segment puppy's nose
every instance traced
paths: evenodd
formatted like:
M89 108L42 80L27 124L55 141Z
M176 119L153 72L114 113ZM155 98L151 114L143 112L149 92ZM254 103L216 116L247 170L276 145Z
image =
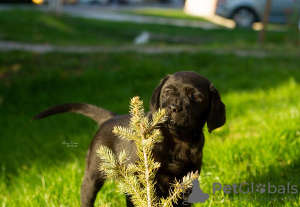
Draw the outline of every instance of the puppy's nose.
M171 111L171 112L175 113L181 111L181 109L178 105L174 104L171 103L169 107Z

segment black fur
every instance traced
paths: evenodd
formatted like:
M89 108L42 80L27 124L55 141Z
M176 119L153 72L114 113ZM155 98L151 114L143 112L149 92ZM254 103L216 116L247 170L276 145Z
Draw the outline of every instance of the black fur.
M164 137L164 141L155 145L153 150L153 154L156 161L160 162L161 166L156 175L157 184L156 185L157 193L159 197L166 197L169 192L170 185L175 178L180 179L189 172L201 171L202 161L202 151L204 144L203 128L206 122L209 132L223 125L226 119L225 112L225 107L221 100L219 93L209 80L202 76L194 72L178 72L163 79L153 93L150 102L150 111L147 115L149 116L159 108L166 108L169 118L160 128ZM116 137L112 132L113 127L117 125L126 127L129 123L130 115L117 115L101 108L86 104L63 104L51 108L34 117L34 119L38 119L58 113L69 112L81 113L88 116L96 121L101 126L95 135L88 150L86 160L86 166L83 181L81 188L81 202L83 207L93 206L97 194L105 180L105 176L100 174L99 169L100 160L97 156L96 150L102 145L109 147L117 155L124 148L131 158L130 163L138 160L136 153L136 146L131 142L125 141ZM127 207L133 205L127 197ZM182 201L179 201L177 206L182 206Z

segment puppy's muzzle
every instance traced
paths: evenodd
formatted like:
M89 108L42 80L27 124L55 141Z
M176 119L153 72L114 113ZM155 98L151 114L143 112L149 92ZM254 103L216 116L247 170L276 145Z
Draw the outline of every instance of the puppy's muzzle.
M171 103L168 107L168 116L169 114L168 122L171 126L178 127L187 127L187 126L189 122L189 116L184 112L183 108L177 105L178 104Z
M182 109L181 107L173 103L172 102L169 106L169 121L171 125L175 125L175 121L174 119Z
M175 104L171 103L169 107L170 111L170 113L177 113L183 110L182 109L180 106L179 106Z

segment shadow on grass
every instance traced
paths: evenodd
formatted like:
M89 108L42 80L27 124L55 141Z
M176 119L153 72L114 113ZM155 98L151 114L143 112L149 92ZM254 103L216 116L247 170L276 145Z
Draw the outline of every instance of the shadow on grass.
M30 120L31 116L27 114L17 118L13 116L6 119L1 121L4 133L3 132L4 137L0 140L1 157L0 155L2 167L5 167L5 171L9 178L25 172L33 166L40 165L43 169L46 166L58 165L71 160L78 159L84 163L85 155L94 132L96 131L96 124L86 118L75 115L69 115L58 117L52 117L47 120L43 120L31 122ZM10 122L3 124L3 121Z
M300 159L298 151L299 133L299 129L284 130L279 129L280 132L272 133L266 138L269 140L260 140L261 143L269 144L266 147L264 144L258 145L254 139L252 144L255 149L252 146L248 148L246 147L248 155L244 157L244 162L247 163L247 169L242 172L247 177L238 183L238 194L230 193L227 199L231 201L235 201L236 203L241 202L241 206L251 203L255 206L288 206L293 202L296 206L299 202L300 196L300 180L299 176L300 168ZM240 185L243 183L247 183L248 184ZM274 137L273 140L269 138ZM243 160L241 155L241 162ZM241 188L243 192L240 191Z
M299 191L300 193L300 181L299 177L300 165L300 158L295 158L294 160L284 166L279 164L276 166L269 166L268 173L264 174L260 174L255 177L250 179L254 183L254 190L255 194L251 195L248 200L248 201L253 203L253 205L259 205L284 206L293 203L295 204L299 202L300 196ZM259 190L263 189L263 191Z
M296 82L300 82L300 75L298 71L299 61L290 57L266 58L240 57L232 55L217 55L209 53L144 55L135 53L119 54L59 54L55 53L42 55L17 52L10 53L1 53L0 58L1 67L0 102L0 112L5 115L1 120L1 150L0 163L7 168L6 171L8 175L18 176L19 169L33 163L43 163L50 167L58 162L69 162L74 155L84 162L85 154L96 128L96 124L86 118L76 115L62 115L30 123L30 119L39 112L53 105L68 102L84 102L98 105L121 114L128 112L129 99L136 95L140 95L147 109L152 92L159 82L165 75L184 70L193 70L209 78L223 95L230 92L239 92L265 90L275 87L293 78ZM78 142L79 147L70 149L61 144L65 141L70 142ZM270 168L270 174L258 176L258 182L268 180L272 173ZM299 166L298 160L294 165Z

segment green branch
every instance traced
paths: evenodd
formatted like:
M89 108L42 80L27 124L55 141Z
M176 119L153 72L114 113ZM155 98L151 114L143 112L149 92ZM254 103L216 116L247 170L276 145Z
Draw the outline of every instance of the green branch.
M140 160L133 164L133 163L126 166L125 164L128 159L125 151L122 151L117 159L110 149L105 146L101 146L97 151L98 154L102 161L99 169L104 172L107 177L118 181L119 189L131 196L132 201L135 206L151 207L162 206L173 206L173 203L177 202L182 192L190 185L192 180L198 177L198 173L191 173L184 177L180 183L176 181L175 182L169 196L165 199L158 200L155 189L155 176L160 166L160 163L156 162L153 157L152 150L156 143L163 141L163 136L158 128L158 124L165 122L167 118L166 111L160 109L152 115L152 120L150 121L144 112L143 103L138 97L131 98L130 107L130 112L131 116L129 128L126 128L118 126L114 127L113 133L121 139L134 141L137 148L137 154Z

